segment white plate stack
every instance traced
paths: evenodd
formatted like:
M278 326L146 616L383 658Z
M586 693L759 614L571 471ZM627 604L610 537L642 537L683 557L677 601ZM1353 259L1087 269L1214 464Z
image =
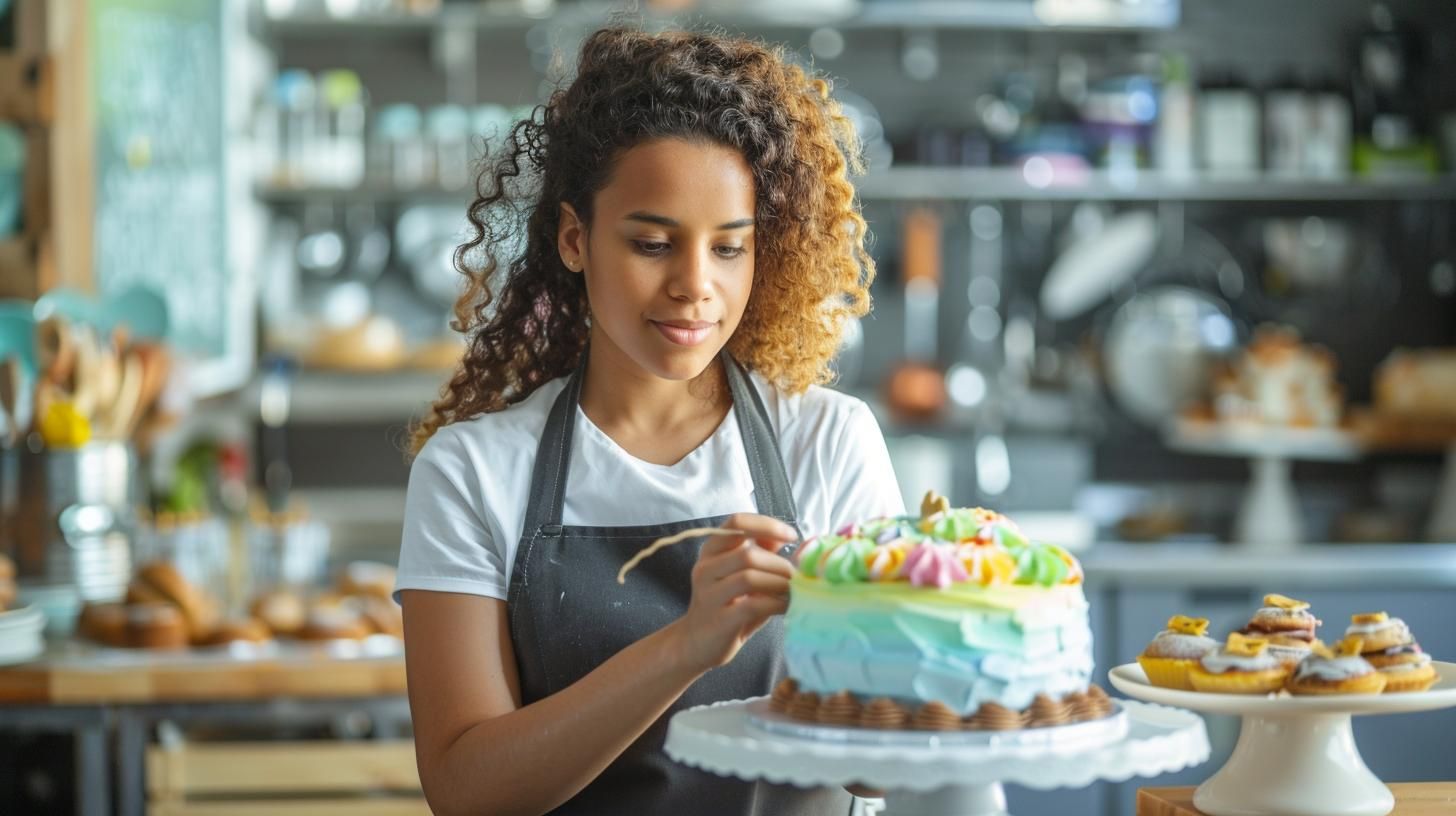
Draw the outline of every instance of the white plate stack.
M39 656L44 650L45 645L42 633L45 625L45 615L35 606L28 606L0 613L0 665L11 665L27 662Z

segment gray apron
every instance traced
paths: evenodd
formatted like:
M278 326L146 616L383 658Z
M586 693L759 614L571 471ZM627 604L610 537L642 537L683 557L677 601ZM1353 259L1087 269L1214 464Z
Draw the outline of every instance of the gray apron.
M511 573L508 597L508 615L524 705L534 702L570 686L624 648L679 618L689 608L692 571L702 542L687 542L658 552L635 569L624 587L615 581L621 565L657 538L695 527L717 526L725 517L703 518L646 526L595 527L562 525L564 495L583 372L578 368L553 405L537 451L523 533ZM788 816L843 816L850 812L852 799L843 789L808 789L721 777L676 763L662 752L669 720L674 713L694 706L767 694L782 675L782 618L774 617L748 640L729 664L706 673L587 787L555 811L559 814L701 814ZM756 511L797 526L796 509L767 412L744 372L726 355L722 357L753 482Z

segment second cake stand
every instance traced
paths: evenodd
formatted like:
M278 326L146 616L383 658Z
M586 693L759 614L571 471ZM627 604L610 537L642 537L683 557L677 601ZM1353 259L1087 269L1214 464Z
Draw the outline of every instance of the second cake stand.
M672 759L719 775L809 787L859 785L886 790L885 816L1007 816L1003 782L1034 788L1081 787L1102 779L1119 781L1175 771L1206 761L1210 750L1203 721L1193 713L1151 704L1119 699L1119 723L1096 723L996 734L960 731L946 736L928 732L890 732L877 745L872 731L801 726L799 732L772 727L767 697L697 707L674 715L664 749ZM1060 735L1037 735L1038 731L1060 731ZM859 732L846 739L844 731Z
M1139 664L1127 664L1111 669L1110 682L1123 693L1143 700L1210 713L1241 715L1243 724L1234 751L1223 767L1196 790L1193 805L1210 816L1385 816L1395 807L1390 789L1367 768L1357 749L1352 728L1351 716L1417 712L1456 706L1456 664L1435 662L1440 679L1428 691L1387 694L1308 696L1215 694L1151 686Z

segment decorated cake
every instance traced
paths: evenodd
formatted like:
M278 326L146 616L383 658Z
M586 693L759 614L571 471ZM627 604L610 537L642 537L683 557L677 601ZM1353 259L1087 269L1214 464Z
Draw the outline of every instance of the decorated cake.
M793 718L843 726L947 730L1020 728L1057 725L1106 716L1112 708L1104 692L1089 683L1093 669L1092 640L1080 564L1060 546L1031 541L1007 517L986 509L950 508L945 498L927 495L919 516L877 518L810 541L800 549L787 617L784 649L789 677L774 691L773 706Z

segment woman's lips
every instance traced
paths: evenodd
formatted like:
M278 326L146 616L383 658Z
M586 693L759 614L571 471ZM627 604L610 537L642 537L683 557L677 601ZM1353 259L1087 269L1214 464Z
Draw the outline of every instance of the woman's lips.
M684 346L695 346L707 339L708 335L714 324L700 321L674 321L666 322L653 320L652 324L672 343Z

